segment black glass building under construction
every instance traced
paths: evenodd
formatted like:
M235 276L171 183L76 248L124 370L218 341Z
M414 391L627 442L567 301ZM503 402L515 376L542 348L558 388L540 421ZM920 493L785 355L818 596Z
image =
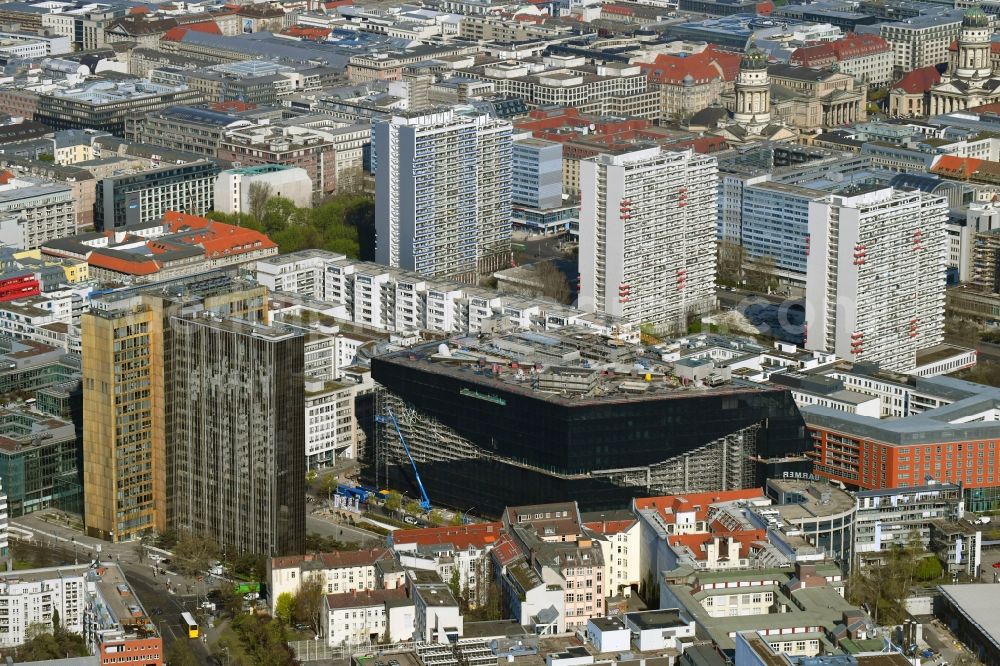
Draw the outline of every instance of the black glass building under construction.
M583 509L620 508L632 497L676 492L721 490L761 485L759 459L804 453L808 448L802 419L788 389L734 379L729 369L710 360L685 358L666 363L644 348L580 332L562 331L554 333L520 333L486 339L463 338L417 347L372 359L372 372L380 387L376 397L376 413L395 417L432 502L497 515L508 505L577 500ZM413 466L390 419L385 418L365 452L365 471L371 482L417 494Z

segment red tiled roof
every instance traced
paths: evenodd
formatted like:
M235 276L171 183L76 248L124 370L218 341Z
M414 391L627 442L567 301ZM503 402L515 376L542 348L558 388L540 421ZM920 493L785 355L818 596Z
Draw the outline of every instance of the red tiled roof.
M771 0L765 0L765 1L757 3L756 8L756 14L763 16L767 16L774 12L775 7L774 4Z
M354 608L380 605L390 601L401 601L407 598L405 588L396 588L394 589L379 589L358 591L346 593L325 595L328 608Z
M208 107L215 111L225 111L240 112L256 108L256 105L252 103L235 100L229 100L231 101L217 102L212 104Z
M891 51L892 47L886 40L877 35L864 33L860 34L851 33L840 39L833 41L832 45L839 61Z
M616 14L626 16L631 16L635 15L635 10L629 7L618 5L607 4L601 7L601 13Z
M457 550L464 550L472 546L483 548L496 542L501 533L501 523L495 522L454 526L396 530L390 535L394 544L414 543L420 545L452 544Z
M626 519L624 520L596 521L584 523L584 527L594 532L605 535L612 534L617 534L627 530L637 523L636 519Z
M810 67L820 67L827 66L836 62L837 58L837 53L830 42L797 48L790 56L789 60L789 64Z
M145 14L151 13L148 7L142 6L134 6L128 10L128 13L132 15Z
M204 218L175 211L166 211L162 222L171 234L187 234L182 241L202 247L209 259L265 249L277 248L276 244L263 233L244 227L222 223Z
M700 53L682 56L678 55L661 54L651 63L636 63L647 75L650 81L663 84L680 85L687 76L692 77L696 83L705 83L715 80L733 81L738 73L740 58L738 54L723 52L710 45Z
M221 30L216 22L210 20L208 21L202 21L185 24L185 27L200 33L221 35L222 34Z
M732 532L724 534L709 534L705 533L678 535L669 535L666 540L671 546L684 546L691 550L697 560L701 560L707 558L707 553L703 547L718 538L721 542L731 537L739 543L740 557L745 557L749 555L750 549L754 543L766 540L766 530L748 530L746 531Z
M280 34L289 36L315 40L326 40L331 33L331 29L319 27L294 25L280 32Z
M192 30L200 33L221 35L222 34L220 29L215 21L200 21L176 26L166 31L160 40L173 41L181 41L188 30Z
M492 551L492 555L501 566L505 566L523 555L516 541L509 535L504 533L494 547Z
M160 270L160 266L156 260L149 258L134 260L128 260L106 254L100 250L96 250L89 255L87 261L90 266L130 275L148 275L155 274Z
M811 67L825 67L840 61L891 51L891 45L881 37L871 34L858 34L852 33L840 39L799 48L792 53L789 60L790 64Z
M674 522L673 517L680 512L696 512L696 520L707 520L708 510L711 505L745 499L753 499L763 497L763 493L759 488L749 489L685 494L681 495L640 498L634 500L635 510L653 509L669 522Z
M185 35L189 28L188 26L175 26L165 32L160 41L168 41L177 42L182 41L184 35Z
M392 557L391 552L385 548L375 548L351 551L336 551L332 552L302 555L294 555L271 558L271 569L299 568L304 564L314 563L329 569L364 566L370 566L382 559Z
M991 103L989 104L982 105L968 109L968 111L982 114L983 113L987 113L1000 114L1000 103Z
M939 158L935 165L931 168L930 172L936 174L960 178L969 178L976 172L984 160L980 159L970 158L948 155L944 155Z
M929 66L916 69L909 72L893 85L892 89L898 89L903 91L908 94L916 94L928 92L931 87L941 82L941 75L934 66Z

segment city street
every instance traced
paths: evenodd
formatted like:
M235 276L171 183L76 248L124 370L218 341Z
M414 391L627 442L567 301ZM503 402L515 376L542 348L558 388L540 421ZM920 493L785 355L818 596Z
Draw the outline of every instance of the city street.
M152 562L148 559L140 562L139 551L134 543L112 544L85 536L68 527L47 522L40 517L44 514L40 513L11 520L13 537L21 537L18 527L34 534L26 543L59 555L52 564L84 563L100 554L100 560L118 563L144 607L163 637L165 654L168 654L175 639L189 640L192 650L202 663L210 663L208 649L203 641L191 640L183 636L180 626L180 615L185 610L193 612L197 606L200 595L205 595L210 588L205 582L184 576L155 574ZM167 591L168 582L175 592Z
M375 533L370 532L335 521L332 517L322 513L315 513L306 516L306 532L313 532L326 537L330 537L340 540L357 543L363 545L369 543L385 544L385 537Z

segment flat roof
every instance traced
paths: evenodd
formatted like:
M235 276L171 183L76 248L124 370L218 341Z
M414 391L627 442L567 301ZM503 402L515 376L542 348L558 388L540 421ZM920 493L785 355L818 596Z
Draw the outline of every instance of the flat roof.
M659 610L630 613L626 614L626 618L641 630L656 629L670 627L683 626L688 624L681 616L680 610L676 609L665 609Z
M980 630L982 634L996 646L1000 648L1000 615L997 611L996 596L998 587L994 584L982 583L963 585L942 585L937 588L968 620Z

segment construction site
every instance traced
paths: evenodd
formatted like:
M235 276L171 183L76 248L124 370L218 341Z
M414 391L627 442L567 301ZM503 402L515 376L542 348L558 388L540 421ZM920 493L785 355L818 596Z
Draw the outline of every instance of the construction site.
M373 439L362 454L366 477L377 486L418 490L418 476L432 502L464 509L474 505L479 513L497 516L508 504L543 503L575 499L587 510L619 507L633 497L684 492L723 490L760 485L758 460L804 453L807 449L802 419L790 393L782 388L743 381L709 359L665 361L653 350L573 328L550 332L455 338L377 357L371 364L377 387L375 413L381 415Z

